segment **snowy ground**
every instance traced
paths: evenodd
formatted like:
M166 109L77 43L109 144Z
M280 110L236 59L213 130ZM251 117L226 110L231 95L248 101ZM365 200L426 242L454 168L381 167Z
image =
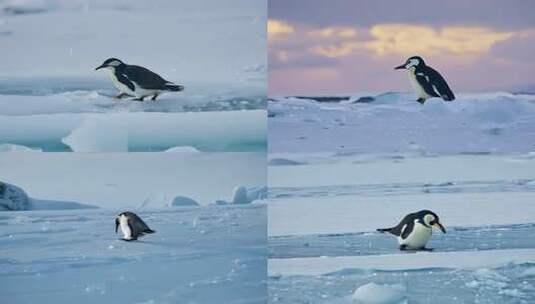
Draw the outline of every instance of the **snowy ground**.
M535 281L535 239L530 237L535 231L535 159L530 155L468 155L424 157L413 155L409 156L363 155L336 156L327 154L293 155L287 153L270 155L271 163L269 167L270 197L268 212L269 256L269 293L271 302L292 303L351 303L351 295L358 287L372 282L382 286L398 285L403 287L403 298L413 303L449 303L457 301L472 303L529 303L534 301ZM439 215L447 230L447 234L434 233L429 246L436 250L431 253L399 253L396 238L375 232L377 228L390 226L398 222L406 213L430 208ZM368 300L376 296L368 294Z
M0 158L1 181L19 186L32 198L33 211L5 211L0 213L0 224L2 228L0 252L0 303L266 303L266 207L260 202L240 205L220 204L234 200L236 189L258 189L266 184L265 153L230 153L218 154L193 152L108 154L86 153L45 153L18 152L2 154ZM114 217L124 210L135 211L156 233L134 242L123 242L114 232ZM200 206L175 206L196 201Z
M2 130L9 130L0 134L0 144L14 144L47 151L111 152L138 151L162 151L176 146L189 145L204 151L261 151L266 149L266 10L263 1L160 1L50 0L0 0L0 54L5 59L0 64L0 124ZM184 92L163 94L158 102L117 101L110 98L117 93L106 72L93 70L109 57L117 57L128 63L148 67L169 80L185 85ZM150 136L135 134L141 130ZM120 142L111 147L109 141ZM168 113L182 113L176 117Z
M397 93L375 94L359 94L337 102L317 102L309 98L302 99L293 97L273 97L268 106L269 116L269 150L274 153L291 152L297 153L328 152L336 152L342 155L349 153L374 153L471 154L525 152L534 150L535 124L535 95L516 95L504 92L495 93L459 94L454 102L444 102L435 98L428 100L423 106L416 102L413 94ZM370 96L375 99L369 103L353 102L364 96Z
M529 303L535 302L535 239L531 237L535 231L535 161L532 138L535 132L535 99L532 95L492 94L459 94L459 99L451 104L433 100L423 106L413 101L410 94L390 94L378 96L371 103L351 103L366 94L360 94L347 100L327 102L279 97L269 102L269 149L268 264L270 301L276 303ZM447 230L447 234L435 232L429 244L435 251L428 253L400 253L394 237L378 233L374 229L395 225L404 215L422 209L431 209L439 215Z

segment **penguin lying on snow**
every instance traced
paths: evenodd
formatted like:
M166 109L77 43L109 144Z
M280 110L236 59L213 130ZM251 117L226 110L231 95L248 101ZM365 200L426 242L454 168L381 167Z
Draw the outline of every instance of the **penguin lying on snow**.
M409 249L414 250L432 250L425 247L431 236L433 227L440 229L444 234L446 231L442 224L440 223L439 218L434 212L427 210L422 210L420 211L406 215L397 226L389 228L377 229L377 231L390 233L398 237L398 241L400 245L399 250L405 250Z
M422 104L429 98L434 97L440 97L446 101L451 101L455 99L455 97L444 78L435 70L429 66L427 66L422 58L418 56L414 56L407 59L406 63L394 68L397 69L407 69L408 71L410 82L418 97L417 101Z
M115 86L119 89L120 93L115 97L119 99L126 96L133 96L138 97L134 100L142 101L147 97L152 96L151 100L155 100L164 91L182 91L185 87L173 83L164 79L157 74L143 67L134 65L127 65L120 60L115 58L109 58L101 65L94 70L98 70L104 68L108 69L110 73L110 77Z
M123 240L128 241L137 240L137 238L146 234L151 234L156 232L149 228L145 222L138 216L135 213L126 211L120 214L116 217L115 222L115 232L117 232L119 225L124 236Z

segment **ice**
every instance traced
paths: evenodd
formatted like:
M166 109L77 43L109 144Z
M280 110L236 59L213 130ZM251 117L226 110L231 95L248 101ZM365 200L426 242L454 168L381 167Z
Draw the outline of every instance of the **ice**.
M178 146L190 146L202 151L261 151L265 149L267 128L265 110L251 110L249 111L239 111L171 113L117 113L95 114L60 114L21 116L0 116L0 142L22 145L47 151L106 152L147 151L162 151Z
M531 142L525 140L535 132L535 95L512 94L504 92L492 93L459 93L457 99L453 103L431 98L424 106L416 102L411 94L399 93L372 94L374 101L368 103L318 102L312 99L278 96L272 97L268 105L270 119L269 148L271 153L282 153L287 152L304 153L334 151L341 153L398 153L417 152L421 154L496 153L529 152L533 149Z
M0 144L0 152L40 152L43 150L39 149L36 149L20 145L8 144Z
M407 303L530 303L535 301L531 269L535 260L534 240L525 236L535 234L533 201L535 197L535 163L530 151L503 153L423 153L421 146L415 143L409 152L375 153L361 153L353 151L322 151L313 153L271 152L268 159L288 159L302 164L269 164L268 175L270 184L268 205L268 261L270 301L281 303L323 303L350 304L356 287L371 283L383 286L406 286L405 299ZM447 229L447 234L434 233L427 245L434 252L400 252L396 238L390 235L378 233L375 229L396 224L404 215L422 209L430 209L437 213Z
M248 198L247 197L247 190L246 188L242 186L237 186L239 187L234 188L233 192L232 201L233 204L245 204L249 202Z
M355 303L364 304L399 304L406 303L406 299L405 294L406 290L403 286L395 285L390 286L386 285L382 285L371 282L367 284L359 286L353 294L352 298Z
M18 186L28 192L31 197L43 200L77 202L96 206L100 208L164 208L178 196L183 196L193 199L201 205L210 205L217 200L229 198L236 185L250 185L256 187L266 187L265 153L204 153L103 153L3 153L0 158L0 170L4 181Z
M475 251L441 252L421 252L410 254L388 254L364 256L315 257L307 258L269 259L269 273L273 276L288 276L305 275L310 276L321 275L355 269L390 271L409 271L414 270L447 268L452 269L460 269L495 268L505 266L511 263L518 264L535 262L535 248L527 249L510 249ZM477 274L481 276L487 275L489 271L485 270Z
M265 165L265 153L198 153L3 153L0 158L0 170L2 178L28 192L33 197L29 211L4 211L0 216L1 232L0 237L0 281L0 303L151 303L263 303L267 302L266 261L266 205L216 205L212 202L229 196L236 185L249 185L260 188L266 186ZM156 232L133 242L123 242L113 229L116 215L127 210L135 212ZM200 205L179 207L174 205L184 205L194 200Z
M14 185L3 182L0 182L0 210L17 210L17 211L30 209L30 200L28 196L24 190Z
M199 150L194 147L188 146L180 146L176 147L173 147L166 150L163 152L176 153L196 153L200 152Z
M173 201L168 205L173 207L178 206L199 206L199 203L192 199L188 197L182 196L178 196L173 199Z
M113 220L121 210L106 209L49 211L32 211L24 213L25 218L17 218L18 211L2 213L2 230L0 256L2 260L0 283L4 291L0 295L0 302L5 303L115 303L119 302L138 303L146 302L163 303L180 303L184 301L199 303L266 303L265 206L211 206L198 208L132 209L156 232L135 242L124 242L114 233ZM194 228L189 224L193 218L202 218Z

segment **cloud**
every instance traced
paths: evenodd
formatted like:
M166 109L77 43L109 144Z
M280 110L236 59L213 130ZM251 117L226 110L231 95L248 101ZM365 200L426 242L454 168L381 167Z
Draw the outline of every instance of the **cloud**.
M268 24L267 29L269 38L276 38L280 36L283 36L294 33L295 30L294 27L287 23L282 21L274 20L268 20Z
M373 51L378 55L395 54L409 55L410 54L439 54L445 52L460 55L475 55L488 52L493 45L499 42L512 38L515 34L514 32L502 32L494 31L488 28L480 27L462 27L458 26L444 27L438 30L428 26L400 24L380 24L372 27L369 32L373 40L362 43L364 47Z
M319 38L329 38L333 37L344 38L352 38L356 37L357 33L357 29L350 27L325 27L327 28L322 28L317 30L313 30L307 33L311 36Z

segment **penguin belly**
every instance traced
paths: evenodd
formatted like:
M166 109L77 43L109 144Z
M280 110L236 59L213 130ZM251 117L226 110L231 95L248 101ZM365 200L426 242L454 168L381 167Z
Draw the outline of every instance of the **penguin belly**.
M417 222L414 224L413 231L409 234L407 238L403 239L400 237L398 237L398 241L400 245L404 245L412 249L417 249L424 248L430 238L433 230Z
M152 96L156 94L160 94L162 91L163 90L145 89L140 87L134 82L133 81L135 88L135 93L137 97L150 96Z
M132 238L132 231L129 225L128 226L128 221L127 217L123 216L121 216L119 220L121 229L122 233L123 231L124 239L129 240L133 239Z
M418 96L419 98L423 98L424 100L433 97L426 93L426 92L416 79L415 70L414 68L410 68L408 71L409 78L411 85Z
M109 72L110 78L118 90L122 92L132 96L136 96L137 95L136 92L132 91L129 87L120 82L117 78L114 71L110 70Z

